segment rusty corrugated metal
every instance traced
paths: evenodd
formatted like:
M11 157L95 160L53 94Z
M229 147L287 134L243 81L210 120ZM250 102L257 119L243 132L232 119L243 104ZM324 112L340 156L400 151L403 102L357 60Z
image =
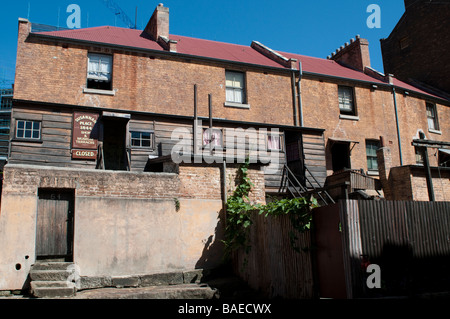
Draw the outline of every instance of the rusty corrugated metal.
M393 269L392 265L397 263L395 271L404 267L405 278L409 281L419 282L422 276L434 277L433 271L442 272L442 266L438 263L443 260L447 262L450 255L450 202L422 202L400 201L362 201L346 200L341 210L341 219L347 239L343 243L344 254L347 260L346 268L347 280L352 282L347 286L349 297L362 296L366 293L363 272L357 261L361 261L361 255L366 255L371 262L384 264L387 269ZM430 268L424 269L421 275L421 269L428 264ZM426 280L422 280L420 285L427 284ZM402 283L406 287L409 283ZM356 248L360 245L360 251Z
M235 253L233 257L233 265L235 272L239 274L252 288L260 291L270 298L274 297L291 298L313 298L314 293L313 286L313 277L310 251L306 251L296 252L292 247L289 238L289 233L294 230L288 216L270 217L266 217L255 214L253 217L254 222L251 228L250 237L251 249L248 254L242 251ZM297 245L302 248L307 248L311 247L310 233L298 234Z

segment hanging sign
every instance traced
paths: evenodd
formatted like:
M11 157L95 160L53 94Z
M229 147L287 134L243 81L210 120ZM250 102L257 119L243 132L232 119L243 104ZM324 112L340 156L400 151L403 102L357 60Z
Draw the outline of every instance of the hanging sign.
M99 115L94 113L74 113L73 122L72 149L97 149L98 128L97 123Z
M72 144L72 159L96 159L97 155L98 127L97 123L99 116L99 114L94 113L76 112L75 111L73 119Z

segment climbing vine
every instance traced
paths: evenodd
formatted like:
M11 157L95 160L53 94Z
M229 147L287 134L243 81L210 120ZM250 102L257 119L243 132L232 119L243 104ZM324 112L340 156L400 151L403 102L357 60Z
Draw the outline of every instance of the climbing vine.
M241 248L248 254L251 248L249 241L249 233L252 223L251 214L257 213L266 217L270 216L275 217L277 216L288 215L290 219L295 232L291 232L289 236L292 248L298 252L302 248L295 246L297 235L310 229L312 219L311 210L318 206L316 199L312 198L309 200L305 198L279 199L274 199L265 205L259 204L252 205L248 197L253 184L248 176L249 159L247 159L239 168L237 177L239 182L234 192L227 200L227 212L224 245L227 257L234 250Z

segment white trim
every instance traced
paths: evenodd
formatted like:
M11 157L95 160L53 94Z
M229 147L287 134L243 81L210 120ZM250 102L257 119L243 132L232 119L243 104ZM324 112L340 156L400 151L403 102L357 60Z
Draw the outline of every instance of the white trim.
M83 93L92 94L97 94L104 95L115 96L115 94L116 90L101 90L97 89L83 88Z
M431 133L442 135L442 132L439 130L429 129L427 130Z
M379 176L379 171L372 170L368 170L367 173L368 176Z
M228 102L228 101L224 103L225 108L226 107L230 107L246 109L250 109L250 104L245 104L233 102Z
M349 115L340 114L339 117L341 119L345 119L350 120L359 121L359 116Z

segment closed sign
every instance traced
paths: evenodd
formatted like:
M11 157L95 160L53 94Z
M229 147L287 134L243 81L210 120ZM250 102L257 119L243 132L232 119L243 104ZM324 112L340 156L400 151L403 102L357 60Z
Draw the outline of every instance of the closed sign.
M74 149L73 151L72 149L72 158L75 159L80 159L95 160L97 157L97 151L95 150L78 150Z

